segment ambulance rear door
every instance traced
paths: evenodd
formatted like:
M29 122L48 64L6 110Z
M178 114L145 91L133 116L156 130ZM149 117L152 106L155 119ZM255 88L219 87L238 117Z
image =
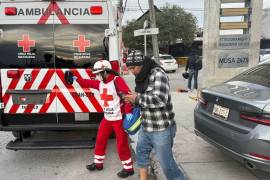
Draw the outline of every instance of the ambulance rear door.
M56 71L57 75L56 79L56 83L59 88L58 94L57 107L59 124L98 124L103 116L103 110L100 104L100 96L98 90L87 88L83 88L75 81L72 86L67 84L64 79L64 74L67 70L71 70L77 77L81 78L90 79L91 73L90 69L96 61L106 58L106 52L104 47L105 29L109 29L109 24L108 19L109 15L106 1L93 1L80 0L76 1L67 0L65 1L58 1L57 5L61 11L54 19L54 33L55 55Z
M55 78L55 55L53 25L54 15L44 15L51 3L50 1L20 0L7 0L0 3L0 63L1 73L2 99L4 103L4 121L5 125L34 125L38 127L41 124L46 124L57 123L56 99ZM41 23L47 18L46 23Z

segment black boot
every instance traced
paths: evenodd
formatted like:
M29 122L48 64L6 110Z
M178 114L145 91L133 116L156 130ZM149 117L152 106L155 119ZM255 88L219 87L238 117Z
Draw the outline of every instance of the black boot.
M134 174L134 170L133 169L131 170L122 169L121 171L117 173L118 177L123 178L128 178L126 177L130 176Z
M103 169L103 164L102 166L98 166L94 163L93 163L89 165L86 165L86 168L90 171L92 171L99 170L99 171Z

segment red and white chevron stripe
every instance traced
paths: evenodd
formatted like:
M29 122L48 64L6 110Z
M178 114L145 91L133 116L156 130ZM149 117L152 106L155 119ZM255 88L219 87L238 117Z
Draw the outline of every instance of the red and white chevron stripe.
M64 113L85 112L83 113L92 112L102 112L103 110L98 100L100 99L99 96L98 91L91 89L87 88L83 88L75 81L73 85L69 85L65 82L64 75L65 71L70 70L68 69L18 69L19 73L19 78L12 79L7 77L7 71L11 69L1 69L2 94L5 110L4 108L4 113L8 113L12 114L19 113ZM30 104L26 105L14 104L12 100L12 94L7 93L7 90L51 90L51 93L47 94L46 102L42 105ZM80 78L90 78L90 70L82 69L72 69L73 73ZM25 74L32 74L32 80L28 82L24 79Z

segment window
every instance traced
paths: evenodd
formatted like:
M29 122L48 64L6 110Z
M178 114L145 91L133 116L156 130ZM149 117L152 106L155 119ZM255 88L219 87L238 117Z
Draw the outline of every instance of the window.
M66 26L59 25L55 25L55 33L54 31L55 39L54 38L55 46L55 58L56 68L88 68L93 66L96 61L103 59L108 59L107 54L107 49L108 43L104 35L105 29L108 29L108 25L104 24L71 24Z
M231 81L242 81L250 83L252 83L268 87L270 87L270 64L262 64L264 65L259 65L246 71L230 80Z
M173 57L168 55L169 56L160 56L160 58L166 60L173 59Z

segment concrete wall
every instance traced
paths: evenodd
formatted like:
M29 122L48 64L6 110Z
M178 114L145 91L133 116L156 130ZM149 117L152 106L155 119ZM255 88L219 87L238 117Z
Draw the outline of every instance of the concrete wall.
M249 52L249 67L235 68L218 68L218 56L220 52L232 51L230 50L222 50L218 49L219 33L220 10L221 2L220 0L205 0L204 28L203 51L203 68L200 73L202 73L202 84L203 88L215 85L225 81L251 67L255 65L259 62L259 53L261 30L261 20L262 4L262 0L252 0L251 4L253 11L251 18L250 41L250 49L239 49L235 51L240 52Z

